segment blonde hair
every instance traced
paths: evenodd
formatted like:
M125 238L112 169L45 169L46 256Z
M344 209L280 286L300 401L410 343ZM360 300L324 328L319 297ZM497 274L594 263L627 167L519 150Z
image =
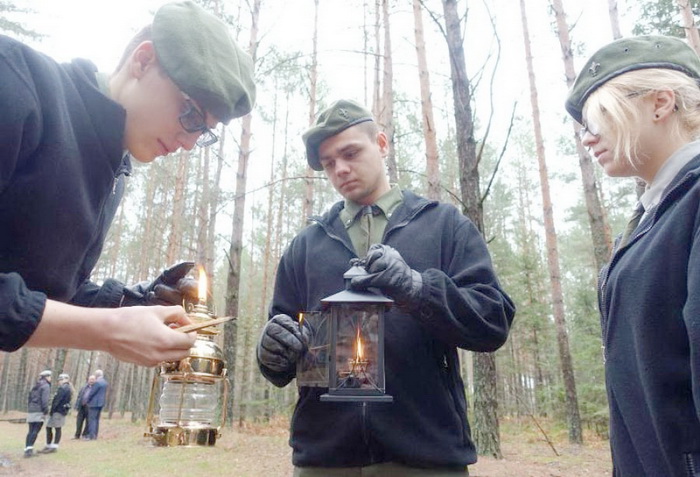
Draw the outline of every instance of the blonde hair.
M637 149L640 137L640 128L636 127L639 117L640 99L650 92L662 90L672 90L675 95L675 110L671 125L671 134L678 137L684 137L694 140L700 138L700 88L696 80L681 72L669 69L654 68L635 70L612 78L591 94L584 105L583 117L601 129L595 133L603 131L608 132L616 139L613 152L616 161L626 160L634 167L639 166L639 154Z

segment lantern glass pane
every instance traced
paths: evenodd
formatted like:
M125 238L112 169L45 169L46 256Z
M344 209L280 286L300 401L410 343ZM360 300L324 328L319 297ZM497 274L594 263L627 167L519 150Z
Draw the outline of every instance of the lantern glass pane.
M303 312L300 317L300 325L306 330L305 334L309 337L308 349L298 361L296 378L298 387L328 387L329 365L329 352L330 316L330 312Z
M369 390L383 392L384 385L383 374L380 375L380 351L379 347L380 319L380 307L376 305L369 305L365 303L346 303L339 306L337 310L337 322L335 366L336 374L336 386L337 391L361 392Z

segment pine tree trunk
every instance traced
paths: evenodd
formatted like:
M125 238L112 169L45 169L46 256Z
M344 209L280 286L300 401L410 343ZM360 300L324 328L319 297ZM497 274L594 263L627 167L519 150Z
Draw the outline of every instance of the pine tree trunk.
M375 29L374 36L375 40L374 59L374 71L372 111L374 118L377 119L381 116L381 55L381 16L382 0L375 0Z
M538 96L535 79L527 20L524 0L520 0L522 24L531 96L531 101L542 196L548 269L550 277L553 312L556 326L560 363L564 382L566 398L566 410L569 427L569 441L576 444L582 444L582 432L574 374L566 328L557 239L554 223L552 205L540 118Z
M27 347L23 347L20 352L20 359L18 367L16 383L13 402L12 409L26 411L26 397L25 393L27 388L27 382L31 383L34 378L35 377L28 374L28 357L29 353Z
M310 83L309 88L310 92L309 103L309 127L315 123L316 116L317 96L316 98L318 71L318 65L317 61L318 55L318 22L319 0L314 0L314 16L312 61L310 69ZM313 179L315 172L308 164L306 169L305 190L305 194L302 208L301 227L305 226L309 217L313 215L314 205L314 183Z
M426 150L426 156L427 196L432 199L439 200L440 196L439 160L432 101L429 72L427 62L421 6L420 0L413 0L416 46L421 96L422 123Z
M9 373L10 365L11 353L4 353L3 363L2 374L0 378L0 408L4 414L5 413L8 412L9 396Z
M475 390L474 399L474 440L477 445L479 455L487 455L497 459L502 459L503 457L500 447L500 431L498 417L496 362L494 353L474 353L474 386Z
M202 168L201 191L199 197L199 204L197 210L197 239L196 243L197 257L197 263L204 265L207 261L208 228L209 216L209 207L211 200L210 165L210 157L209 148L200 149L200 154L202 158ZM208 281L209 285L212 282Z
M215 271L215 261L216 255L215 251L216 243L216 227L219 204L221 201L221 181L224 164L224 149L226 137L226 128L222 127L219 139L217 159L217 165L215 175L212 184L211 197L209 207L209 217L207 225L208 229L207 236L205 260L203 265L209 276L209 288L208 293L210 297L214 295L214 284L213 275Z
M619 14L618 9L617 0L608 0L608 9L611 26L613 37L613 39L621 39L622 35L619 22Z
M605 212L600 199L599 186L596 179L591 158L578 139L576 139L577 150L582 177L583 186L593 244L596 267L596 272L606 264L610 257L612 250L612 241L610 229ZM573 84L576 75L573 63L573 56L568 27L565 14L561 0L552 0L552 8L554 12L557 26L557 30L563 57L567 85L569 89ZM574 132L577 132L580 126L574 123Z
M181 259L181 254L183 239L183 222L185 214L185 196L189 169L190 155L188 151L181 150L178 155L173 197L173 209L170 215L170 232L167 239L166 264L172 264Z
M395 149L395 129L393 116L394 106L393 81L393 66L391 34L390 23L389 0L383 0L382 4L383 8L384 41L383 74L382 113L380 117L380 127L386 135L388 140L388 151L386 159L387 172L391 183L398 183L398 170Z
M690 0L676 0L678 6L682 17L685 34L689 44L695 51L698 54L700 54L700 35L696 26Z
M247 176L248 162L250 154L251 130L252 116L249 114L243 117L240 144L238 170L236 180L236 197L234 203L234 211L231 242L229 252L229 267L227 279L225 298L225 315L239 317L239 294L241 279L241 260ZM235 320L227 322L224 326L224 354L229 372L230 390L226 405L228 425L232 423L234 406L233 399L233 392L235 388L236 348L237 329ZM251 13L252 22L249 45L249 51L254 63L256 60L258 25L259 14L262 0L255 0L252 6Z
M459 162L461 199L463 204L463 213L469 218L483 235L483 213L480 193L478 168L471 103L470 82L466 72L466 65L460 19L456 0L442 0L450 60L455 120L457 135L457 150ZM474 362L474 387L475 391L474 422L474 438L479 454L495 456L501 459L500 438L498 423L498 403L495 397L497 392L496 385L497 381L495 359L493 355L479 356L475 353Z

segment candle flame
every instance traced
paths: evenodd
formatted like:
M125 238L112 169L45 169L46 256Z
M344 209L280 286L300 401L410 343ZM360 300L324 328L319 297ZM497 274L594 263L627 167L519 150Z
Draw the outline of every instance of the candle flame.
M200 264L199 268L198 291L198 296L200 303L205 303L207 298L207 291L208 285L207 280L207 276L203 267Z
M357 347L357 357L358 361L362 359L363 357L363 350L362 341L360 335L360 331L358 327L357 334L357 341L356 339Z

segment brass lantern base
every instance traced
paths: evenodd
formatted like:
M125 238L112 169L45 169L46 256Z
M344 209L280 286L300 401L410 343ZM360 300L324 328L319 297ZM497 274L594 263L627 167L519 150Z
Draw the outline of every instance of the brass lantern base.
M207 446L214 446L220 431L216 428L206 427L183 427L175 425L169 426L156 426L150 434L153 444L160 447L184 447Z

